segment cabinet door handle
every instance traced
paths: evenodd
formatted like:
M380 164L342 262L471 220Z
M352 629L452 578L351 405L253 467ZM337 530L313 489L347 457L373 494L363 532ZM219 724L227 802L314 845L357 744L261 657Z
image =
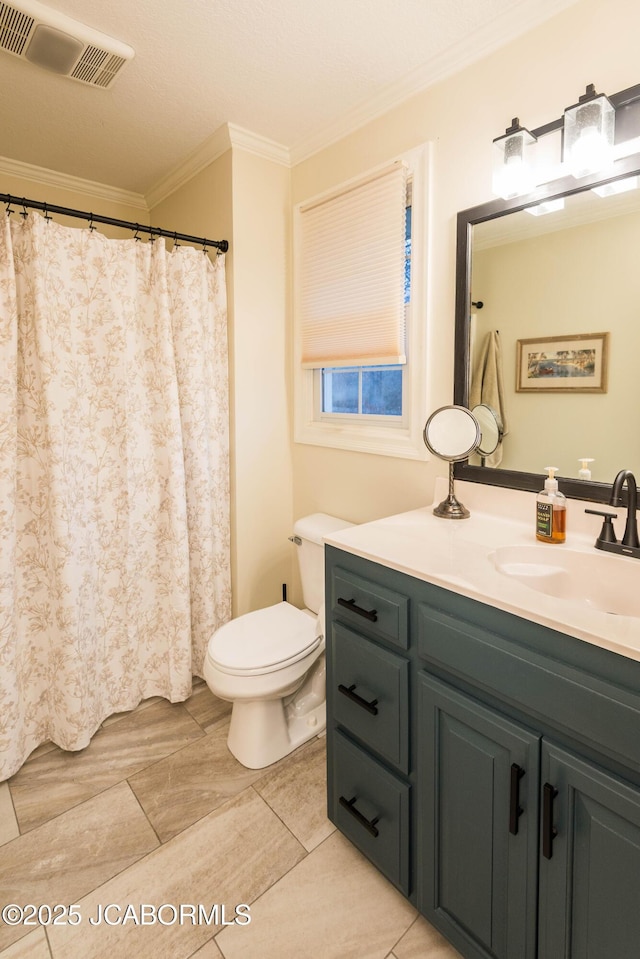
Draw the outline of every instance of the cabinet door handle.
M356 795L348 801L342 794L339 798L339 804L344 808L375 838L379 836L379 831L376 827L379 817L369 820L355 807Z
M366 700L353 691L356 689L356 684L352 684L349 688L340 683L337 690L362 708L373 715L378 715L378 710L377 708L378 700L376 699L369 701Z
M516 763L512 763L510 774L510 795L509 832L513 835L518 835L518 821L519 817L524 811L519 804L519 781L525 775L525 771Z
M372 622L377 622L377 610L366 610L356 604L354 599L347 600L341 597L339 597L337 601L338 604Z
M542 853L545 858L549 860L552 858L552 848L553 840L557 834L557 830L553 827L553 800L558 794L557 790L549 783L545 783L543 790L543 812L542 835Z

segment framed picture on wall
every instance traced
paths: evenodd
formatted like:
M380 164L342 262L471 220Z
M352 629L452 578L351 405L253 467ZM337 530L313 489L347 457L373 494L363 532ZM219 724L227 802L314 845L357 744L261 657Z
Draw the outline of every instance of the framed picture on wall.
M608 332L583 334L521 339L517 341L516 392L556 392L607 393Z

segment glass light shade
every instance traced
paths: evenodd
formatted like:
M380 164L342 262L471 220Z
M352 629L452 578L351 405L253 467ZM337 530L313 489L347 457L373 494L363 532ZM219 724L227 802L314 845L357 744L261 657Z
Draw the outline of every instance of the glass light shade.
M493 169L492 188L495 195L508 199L529 193L536 186L533 166L530 159L530 147L537 140L529 131L519 125L518 119L514 118L512 125L503 136L493 140Z
M560 197L552 200L540 202L534 206L524 208L526 213L536 216L540 216L559 211L564 209L564 198Z
M564 160L573 176L577 178L605 170L613 163L615 109L606 96L594 94L593 87L587 87L587 93L574 105L564 111Z
M632 176L611 182L599 187L592 188L592 192L602 197L608 197L631 191L638 188L640 184L638 176Z

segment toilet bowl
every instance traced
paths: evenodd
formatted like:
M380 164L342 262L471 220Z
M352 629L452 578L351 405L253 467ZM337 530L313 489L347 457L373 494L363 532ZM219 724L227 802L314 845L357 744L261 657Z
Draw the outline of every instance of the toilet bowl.
M215 632L209 641L204 667L204 680L216 696L233 704L227 743L229 750L246 767L256 770L272 764L324 730L326 723L325 701L324 576L324 535L353 524L319 512L299 520L294 526L293 542L297 544L304 600L308 607L302 610L284 602L245 614L227 623Z

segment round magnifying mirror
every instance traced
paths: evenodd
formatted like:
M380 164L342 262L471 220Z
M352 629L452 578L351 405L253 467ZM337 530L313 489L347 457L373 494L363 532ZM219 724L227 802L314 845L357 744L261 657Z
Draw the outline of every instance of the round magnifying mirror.
M424 441L431 452L443 459L453 462L465 459L476 450L481 439L480 426L474 414L466 408L461 406L448 406L438 409L429 416L424 429Z
M490 406L486 404L479 404L473 408L472 413L478 422L481 435L476 451L482 456L489 456L494 453L503 438L504 433L501 420L497 412Z
M427 420L423 434L425 443L428 449L437 456L449 462L449 496L433 510L435 515L450 519L461 519L470 516L469 511L455 498L454 489L453 463L465 459L476 450L481 439L481 433L478 421L471 411L462 406L445 406L433 412Z

